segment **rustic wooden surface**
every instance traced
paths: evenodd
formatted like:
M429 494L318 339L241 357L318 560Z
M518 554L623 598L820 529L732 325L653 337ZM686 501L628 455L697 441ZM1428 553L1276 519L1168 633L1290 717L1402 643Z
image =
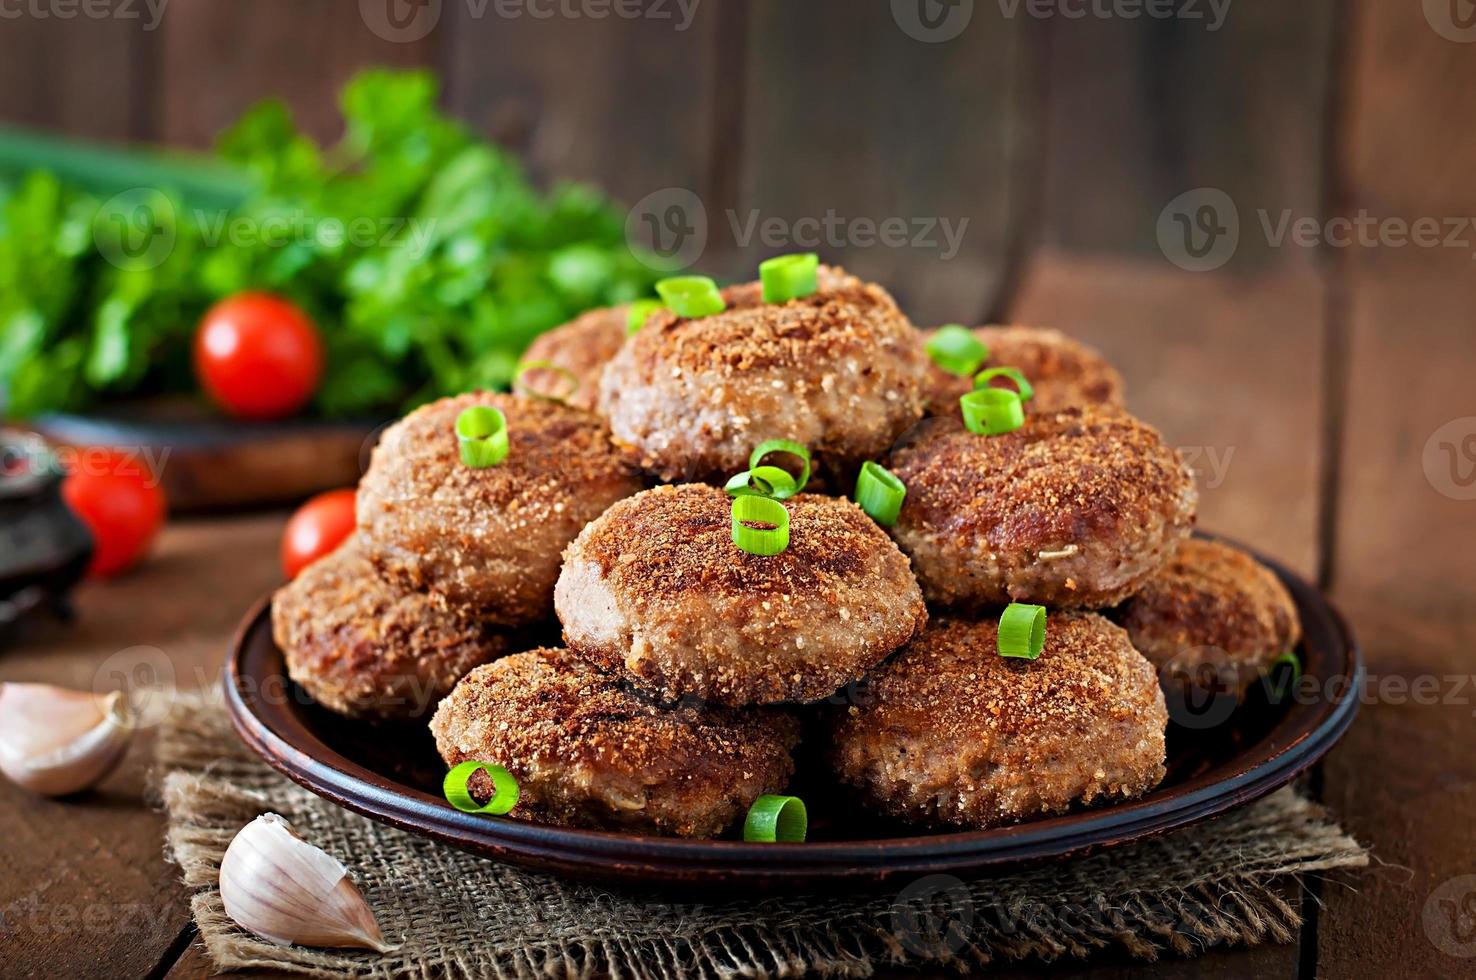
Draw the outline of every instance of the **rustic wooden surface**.
M524 153L537 176L595 179L629 202L666 186L692 189L709 208L711 247L701 262L723 272L751 266L754 253L732 243L725 210L755 208L788 219L825 213L971 218L960 256L945 264L925 250L845 246L836 255L893 286L922 323L996 316L1063 327L1102 347L1127 375L1130 405L1193 455L1202 484L1201 525L1247 542L1321 582L1344 608L1364 644L1373 678L1359 722L1308 783L1375 852L1370 872L1313 885L1299 942L1143 965L1111 958L1050 970L1071 977L1470 976L1472 918L1450 921L1440 899L1473 901L1476 866L1476 762L1470 750L1476 691L1470 544L1476 537L1476 501L1458 499L1476 461L1458 456L1476 430L1475 227L1462 247L1305 247L1268 242L1259 214L1448 221L1476 215L1476 141L1469 127L1476 49L1436 30L1442 4L1238 1L1218 33L1189 22L1000 18L998 5L978 3L974 27L945 44L914 44L890 28L885 4L704 3L687 32L649 21L561 23L479 16L448 0L437 29L411 42L387 40L323 2L173 0L158 32L121 20L0 19L0 120L110 139L160 138L199 147L256 96L279 91L320 138L337 132L336 90L354 67L376 63L440 68L455 112ZM145 792L146 743L96 793L59 803L0 788L0 937L5 975L205 977L211 965L192 940L186 895L162 855L162 819ZM185 687L211 683L238 614L275 583L281 514L172 523L150 563L121 581L85 587L74 626L42 624L0 655L0 680L42 680L83 688L117 668L166 662ZM1187 273L1159 253L1159 211L1180 192L1206 186L1225 190L1241 213L1241 246L1221 270ZM1433 677L1439 704L1419 704L1408 691ZM1040 975L1030 964L1005 975Z

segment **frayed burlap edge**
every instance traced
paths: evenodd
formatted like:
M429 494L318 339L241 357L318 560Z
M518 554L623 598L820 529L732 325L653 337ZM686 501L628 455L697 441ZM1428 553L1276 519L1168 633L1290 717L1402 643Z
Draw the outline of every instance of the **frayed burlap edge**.
M629 977L641 980L813 975L864 978L882 967L932 964L972 971L1003 959L1079 957L1112 947L1149 961L1165 951L1188 955L1213 946L1291 941L1301 922L1292 883L1303 873L1365 866L1369 855L1319 807L1288 788L1213 821L1167 836L1082 859L967 883L943 875L907 881L881 891L840 895L761 897L722 903L695 903L624 893L526 872L404 834L333 806L276 774L241 746L216 702L182 697L161 729L156 748L167 821L167 853L182 868L202 942L220 969L269 968L325 977ZM275 946L240 929L226 916L217 887L218 864L237 829L267 810L283 814L305 838L344 861L397 950L388 954Z

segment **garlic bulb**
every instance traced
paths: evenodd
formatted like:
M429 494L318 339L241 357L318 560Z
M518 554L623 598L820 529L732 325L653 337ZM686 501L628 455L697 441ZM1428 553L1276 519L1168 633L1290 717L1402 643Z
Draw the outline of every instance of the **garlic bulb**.
M229 845L220 866L219 889L227 913L239 926L277 945L368 948L383 953L396 947L386 943L371 910L339 861L296 835L287 821L274 813L264 813L240 830Z
M60 796L84 790L101 780L121 758L133 735L133 722L122 691L99 697L90 692L70 690L43 684L0 683L0 771L20 786L46 796Z

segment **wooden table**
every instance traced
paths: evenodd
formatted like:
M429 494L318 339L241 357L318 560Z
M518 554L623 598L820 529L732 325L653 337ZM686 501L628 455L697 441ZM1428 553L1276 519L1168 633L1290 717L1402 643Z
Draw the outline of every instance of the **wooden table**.
M1170 959L1152 966L1113 960L1054 968L1068 975L1237 976L1468 975L1473 965L1438 948L1422 917L1432 891L1455 876L1476 873L1476 754L1472 753L1473 661L1467 645L1476 635L1469 557L1476 533L1476 501L1459 499L1476 458L1455 474L1421 462L1433 433L1461 444L1476 416L1476 340L1467 314L1476 293L1469 257L1448 256L1434 263L1378 265L1362 256L1258 276L1188 273L1162 263L1066 260L1046 252L1029 265L1012 311L1019 319L1055 323L1096 343L1120 365L1128 380L1131 406L1197 459L1202 491L1201 526L1245 540L1320 581L1349 615L1365 649L1372 680L1360 720L1308 784L1375 853L1374 867L1348 883L1313 883L1302 904L1307 920L1297 945L1214 951L1193 960ZM162 817L144 791L148 746L138 746L98 793L62 802L32 798L9 785L0 786L0 898L7 975L196 977L210 971L193 939L186 894L162 853ZM83 588L75 625L40 624L0 657L0 680L39 680L87 688L96 673L135 663L168 663L183 687L213 683L231 630L251 601L277 584L276 550L283 514L172 522L148 563L124 579ZM1436 675L1447 703L1419 704L1408 695L1410 680Z

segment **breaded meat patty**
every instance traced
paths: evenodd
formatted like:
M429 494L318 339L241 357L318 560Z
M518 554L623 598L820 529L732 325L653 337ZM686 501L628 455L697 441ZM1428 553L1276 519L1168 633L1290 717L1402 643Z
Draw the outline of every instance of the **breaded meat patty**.
M547 368L533 368L519 378L516 388L521 393L563 400L570 405L590 411L596 409L601 377L605 367L626 340L628 305L590 310L573 320L537 337L524 353L519 363L546 362L571 373L578 386L559 371Z
M511 656L470 673L441 704L430 724L440 754L449 767L470 759L502 764L519 781L520 797L510 816L550 823L689 837L714 837L742 818L757 797L784 789L793 772L791 753L799 738L799 722L778 709L734 710L695 705L662 708L567 651L543 648ZM474 795L486 800L493 791L489 777L479 771L468 784Z
M1182 541L1172 559L1154 575L1117 612L1116 617L1127 630L1135 646L1158 668L1165 682L1175 675L1188 679L1201 677L1207 667L1227 686L1243 693L1281 654L1293 650L1301 638L1300 620L1291 595L1273 572L1240 549L1215 541L1192 538Z
M822 266L816 294L778 304L763 304L760 285L750 284L725 290L727 310L692 320L667 312L656 313L620 350L603 373L600 403L617 440L636 448L644 466L666 480L721 481L746 468L751 450L762 441L784 437L808 446L821 473L839 477L880 454L922 414L921 386L926 364L920 336L884 289Z
M732 543L731 500L720 488L691 484L658 487L619 503L589 525L569 547L554 599L567 645L603 668L618 671L670 701L689 696L729 706L818 699L857 679L922 628L928 614L906 558L859 506L842 499L802 493L784 502L791 519L788 549L773 557L747 554Z
M1121 375L1097 350L1066 336L1058 330L1025 326L996 326L974 328L973 335L989 349L989 357L979 370L995 367L1015 367L1034 387L1034 396L1026 405L1027 411L1048 412L1079 405L1123 406L1124 383ZM973 389L972 378L953 375L930 361L925 386L926 410L928 415L946 415L959 413L958 399ZM926 331L925 339L936 332Z
M272 600L273 637L284 654L289 676L322 705L349 718L400 719L426 715L466 673L505 654L509 647L509 638L472 620L436 609L425 595L383 578L365 556L357 537L352 537L333 553L309 565L291 582L279 589Z
M1131 646L1126 632L1095 613L1052 613L1049 618L1043 652L1034 661L997 655L997 619L938 621L874 674L859 704L836 710L829 755L835 774L879 811L908 821L982 829L1063 812L1071 806L1134 798L1156 786L1164 777L1166 709L1152 666Z
M638 474L612 442L602 421L592 414L554 402L481 392L442 399L418 409L385 431L357 493L357 521L369 555L382 570L413 587L427 589L444 608L462 608L494 624L513 626L535 622L549 615L563 548L585 525L615 501L642 489ZM455 424L460 411L474 405L491 405L505 413L510 447L506 460L495 466L475 469L461 462Z
M937 417L918 425L891 453L889 467L908 489L893 535L909 557L928 600L970 610L1019 600L1060 608L1098 608L1115 604L1130 595L1167 560L1193 524L1197 497L1191 470L1155 430L1123 412L1105 408L1072 408L1053 413L1029 413L1022 428L1002 435L976 435L965 428L961 418Z

